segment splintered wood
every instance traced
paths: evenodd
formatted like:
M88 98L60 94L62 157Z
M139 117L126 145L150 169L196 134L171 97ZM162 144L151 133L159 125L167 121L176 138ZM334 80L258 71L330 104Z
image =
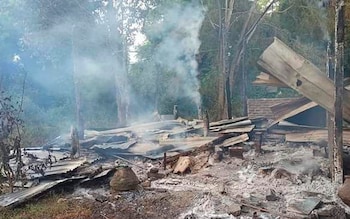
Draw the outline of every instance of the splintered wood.
M266 73L262 72L256 77L256 79L253 83L253 84L258 85L262 85L276 87L288 87L288 86L279 80L277 78L270 75Z

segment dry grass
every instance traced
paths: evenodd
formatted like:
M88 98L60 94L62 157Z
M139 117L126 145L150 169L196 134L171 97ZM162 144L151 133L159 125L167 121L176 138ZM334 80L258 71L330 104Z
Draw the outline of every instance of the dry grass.
M21 208L19 208L12 210L4 210L0 212L0 219L69 219L73 218L78 219L93 218L93 213L89 206L81 206L77 205L72 201L67 201L62 198L62 196L55 195L48 197L34 203L29 203Z

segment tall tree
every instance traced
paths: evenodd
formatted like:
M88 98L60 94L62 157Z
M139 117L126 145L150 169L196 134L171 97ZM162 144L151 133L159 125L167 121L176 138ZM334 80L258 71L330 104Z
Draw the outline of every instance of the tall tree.
M219 48L219 67L221 74L219 81L219 107L218 109L221 115L221 118L228 118L232 117L231 104L231 95L229 79L229 69L228 46L228 41L229 31L232 24L231 18L232 18L234 3L236 2L233 0L225 0L225 2L217 0L219 13L219 43L220 41Z
M130 91L128 79L130 64L130 50L132 45L134 44L135 36L142 28L145 22L145 15L152 5L152 1L142 0L120 0L122 1L109 0L106 10L107 23L109 28L109 40L112 51L111 55L116 58L115 59L111 66L113 69L115 76L115 84L116 94L115 96L117 105L118 117L118 126L125 126L127 123L129 111L130 99Z

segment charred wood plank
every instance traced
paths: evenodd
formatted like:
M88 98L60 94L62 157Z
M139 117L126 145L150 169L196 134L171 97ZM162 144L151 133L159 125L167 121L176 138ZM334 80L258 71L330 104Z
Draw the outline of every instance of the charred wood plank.
M334 115L334 106L335 96L334 92L335 87L331 80L319 69L313 64L300 55L295 52L281 41L279 39L275 38L274 42L267 48L259 58L258 62L259 66L263 68L265 72L267 72L298 92L321 106ZM343 114L346 121L350 121L350 91L344 90Z

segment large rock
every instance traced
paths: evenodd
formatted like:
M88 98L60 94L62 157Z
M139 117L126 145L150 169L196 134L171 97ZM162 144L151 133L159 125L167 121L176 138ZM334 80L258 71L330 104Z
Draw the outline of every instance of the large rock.
M350 176L345 176L345 180L344 184L340 187L338 191L338 195L346 205L350 206Z
M112 190L117 192L120 191L126 191L135 190L137 187L139 183L139 181L136 175L130 167L119 167L112 178L110 182L110 186Z

